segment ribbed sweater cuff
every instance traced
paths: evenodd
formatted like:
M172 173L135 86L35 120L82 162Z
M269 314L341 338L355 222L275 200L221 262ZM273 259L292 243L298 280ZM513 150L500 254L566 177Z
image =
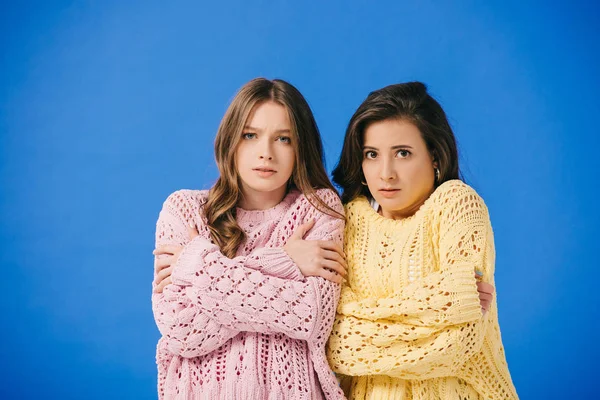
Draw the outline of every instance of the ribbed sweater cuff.
M482 317L481 305L475 280L472 277L461 274L456 274L453 278L452 292L453 296L452 300L453 304L449 309L448 319L454 323L459 324L474 321Z
M174 284L185 286L192 285L197 272L209 254L219 251L219 247L198 236L191 241L185 246L173 268L171 279ZM299 269L283 248L263 248L255 255L247 258L246 261L248 267L261 271L266 274L275 277L284 279L302 281L304 277Z
M302 281L304 277L299 269L283 248L266 248L261 250L260 254L257 261L262 266L261 270L269 275L284 279Z
M185 245L177 261L173 266L171 277L172 283L183 286L191 286L199 266L207 255L215 251L219 250L219 247L211 243L207 240L199 236L198 236Z

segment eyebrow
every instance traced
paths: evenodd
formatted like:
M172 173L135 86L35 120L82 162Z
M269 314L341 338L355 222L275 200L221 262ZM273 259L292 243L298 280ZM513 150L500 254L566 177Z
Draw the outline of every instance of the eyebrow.
M244 126L244 130L246 130L260 132L263 130L261 129L249 126ZM278 130L277 130L273 133L289 133L292 131L289 129L280 129Z
M397 145L391 147L392 150L403 149L407 149L405 148L412 149L413 149L413 147L409 145ZM365 146L364 145L363 150L379 150L378 148L370 146Z

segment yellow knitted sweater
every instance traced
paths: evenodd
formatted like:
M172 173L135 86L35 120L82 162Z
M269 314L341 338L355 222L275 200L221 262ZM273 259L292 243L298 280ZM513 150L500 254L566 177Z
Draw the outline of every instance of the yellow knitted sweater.
M492 230L487 209L483 201L472 188L457 179L440 185L413 216L402 220L387 219L379 215L363 196L346 205L345 249L348 263L348 276L343 288L333 329L327 348L328 358L332 369L339 374L349 399L429 399L518 399L508 370L500 334L495 296L489 312L482 316L474 272L477 268L484 273L484 281L494 284L494 266L495 254Z

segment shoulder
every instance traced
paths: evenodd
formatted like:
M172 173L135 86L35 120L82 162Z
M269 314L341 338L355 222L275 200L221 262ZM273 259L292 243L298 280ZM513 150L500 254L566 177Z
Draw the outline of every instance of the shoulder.
M368 199L364 196L360 196L345 204L344 209L346 217L348 221L355 220L362 218L369 214L372 209L371 205Z
M182 189L171 193L163 203L163 210L167 209L182 216L190 215L190 213L197 214L206 202L208 195L208 190L198 190Z
M432 193L431 198L433 202L439 205L443 205L467 202L484 203L483 200L475 190L467 184L459 180L451 180L445 182L441 185Z
M482 197L469 185L459 180L452 180L444 183L437 188L431 196L432 203L432 207L438 215L445 219L459 219L463 216L470 215L474 216L478 214L483 217L488 218L488 209Z
M337 192L331 189L325 188L317 189L312 195L300 194L297 201L304 206L309 208L316 207L320 211L326 213L332 213L328 210L323 210L322 203L326 205L336 212L342 214L343 214L344 210L341 200Z
M363 209L366 205L370 206L370 201L364 196L359 196L354 199L347 203L346 203L344 207L346 211L352 210Z

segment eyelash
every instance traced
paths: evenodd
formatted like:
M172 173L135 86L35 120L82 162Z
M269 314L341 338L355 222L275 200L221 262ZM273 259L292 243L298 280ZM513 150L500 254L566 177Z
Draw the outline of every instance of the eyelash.
M373 158L377 156L376 152L372 151L366 151L364 154L364 158L367 159L375 159ZM373 157L369 157L370 154L374 154L374 156Z
M285 144L291 144L291 138L287 136L280 136L275 139ZM248 140L256 138L256 134L254 133L243 133L242 136L243 139Z
M368 151L364 153L364 158L367 159L372 159L376 158L377 154L375 151ZM396 151L396 156L401 153L406 153L406 155L399 158L406 158L411 155L411 152L407 150L403 149ZM370 155L373 155L371 158Z

